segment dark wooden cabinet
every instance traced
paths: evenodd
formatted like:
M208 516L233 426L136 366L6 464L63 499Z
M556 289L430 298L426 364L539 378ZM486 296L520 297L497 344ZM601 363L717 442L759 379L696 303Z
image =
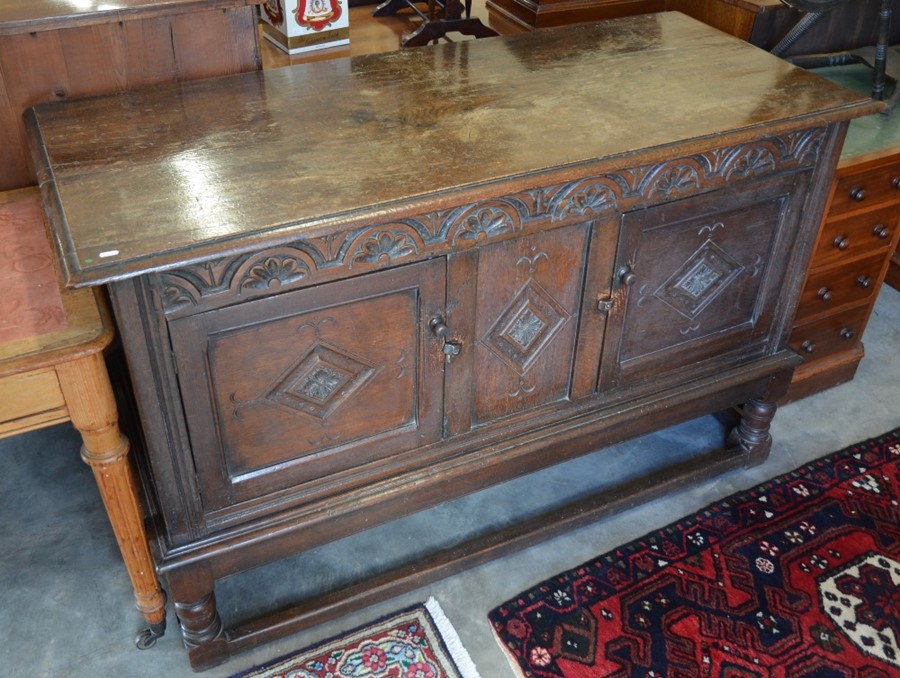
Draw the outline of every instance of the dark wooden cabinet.
M799 359L786 342L847 120L878 105L675 13L234 77L106 99L34 108L29 117L48 215L69 285L108 285L132 375L161 529L155 547L195 667L208 667L234 652L413 587L620 506L604 494L486 536L239 627L223 629L214 592L217 580L635 435L743 403L743 418L724 447L622 490L621 505L765 457L770 448L769 423ZM424 93L438 81L445 97L438 106ZM647 100L650 82L666 83L666 90Z

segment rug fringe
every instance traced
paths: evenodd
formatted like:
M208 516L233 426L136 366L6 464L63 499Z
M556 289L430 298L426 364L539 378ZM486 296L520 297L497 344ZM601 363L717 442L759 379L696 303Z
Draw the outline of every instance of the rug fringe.
M482 678L468 652L463 645L457 632L443 611L438 601L433 597L429 597L425 605L443 639L447 649L458 668L463 678Z

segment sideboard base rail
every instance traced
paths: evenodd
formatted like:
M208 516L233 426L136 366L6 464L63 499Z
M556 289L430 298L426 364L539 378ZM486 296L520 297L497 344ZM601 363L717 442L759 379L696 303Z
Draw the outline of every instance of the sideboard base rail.
M704 453L610 489L605 489L511 525L432 553L337 590L327 592L225 629L217 612L211 563L216 555L170 570L167 575L193 670L207 670L244 651L340 617L595 522L600 518L619 512L738 468L749 467L765 462L772 445L768 431L779 399L784 395L799 357L787 352L776 359L781 369L749 383L729 383L716 397L739 397L736 403L743 402L723 448ZM643 417L633 421L617 421L597 435L601 447L678 423L668 418ZM708 412L705 393L679 407L678 421L687 421Z

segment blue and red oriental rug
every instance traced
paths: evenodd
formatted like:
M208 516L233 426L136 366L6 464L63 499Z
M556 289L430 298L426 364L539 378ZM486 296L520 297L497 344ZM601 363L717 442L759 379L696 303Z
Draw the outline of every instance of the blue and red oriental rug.
M434 597L424 603L392 614L363 627L357 628L313 646L235 675L231 678L480 678L477 670L455 631Z
M900 435L900 429L846 449L751 490L712 505L702 511L535 586L489 613L493 628L519 674L530 677L592 678L601 676L720 677L782 676L827 678L849 676L889 678L900 674Z

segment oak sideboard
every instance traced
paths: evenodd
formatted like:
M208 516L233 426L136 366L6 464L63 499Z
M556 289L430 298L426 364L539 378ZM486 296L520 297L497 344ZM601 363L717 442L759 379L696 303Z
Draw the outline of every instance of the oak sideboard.
M66 285L108 287L134 386L160 528L153 547L195 669L211 666L235 652L434 579L654 493L765 458L770 448L769 423L799 359L786 342L848 119L877 110L879 105L675 12L246 74L33 108L27 120L43 197ZM743 415L731 436L692 462L627 488L616 501L594 497L420 561L235 627L224 628L214 592L217 580L633 436L740 404Z

